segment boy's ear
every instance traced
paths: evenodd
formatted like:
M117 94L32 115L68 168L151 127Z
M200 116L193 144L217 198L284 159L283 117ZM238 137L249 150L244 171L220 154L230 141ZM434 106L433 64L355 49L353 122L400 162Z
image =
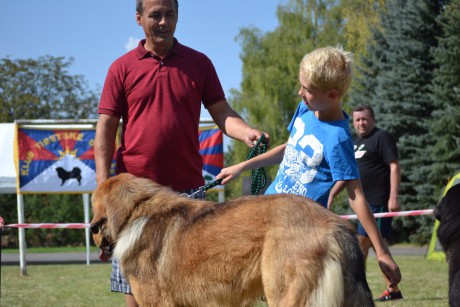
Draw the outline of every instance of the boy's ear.
M334 100L338 99L339 95L339 91L335 89L331 89L333 90L329 90L329 95L328 93L329 98Z

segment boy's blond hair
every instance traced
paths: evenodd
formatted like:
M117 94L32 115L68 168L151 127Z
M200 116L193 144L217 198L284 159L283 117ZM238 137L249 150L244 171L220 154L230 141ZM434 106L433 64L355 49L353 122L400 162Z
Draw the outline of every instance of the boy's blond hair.
M310 82L313 86L322 90L329 90L334 89L339 92L339 98L342 98L348 90L352 81L352 53L345 51L340 47L323 47L315 50L305 55L300 64L300 68L299 73Z

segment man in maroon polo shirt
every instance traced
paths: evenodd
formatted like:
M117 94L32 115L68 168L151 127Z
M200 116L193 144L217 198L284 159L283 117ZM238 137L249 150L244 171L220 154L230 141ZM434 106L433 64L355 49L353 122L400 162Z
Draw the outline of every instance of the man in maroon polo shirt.
M136 48L116 60L109 69L104 86L98 111L100 115L96 131L95 148L96 174L98 185L108 178L114 150L113 146L120 118L123 119L121 144L116 153L116 173L128 172L140 177L146 177L177 191L190 191L203 185L202 168L202 159L199 152L198 129L202 102L215 122L225 134L250 146L262 135L261 131L251 128L227 103L222 87L213 65L207 56L179 43L174 34L178 18L178 0L136 0L136 22L143 27L145 37ZM112 282L112 291L126 293L126 302L128 306L137 306L128 285L121 274L116 259L113 263Z

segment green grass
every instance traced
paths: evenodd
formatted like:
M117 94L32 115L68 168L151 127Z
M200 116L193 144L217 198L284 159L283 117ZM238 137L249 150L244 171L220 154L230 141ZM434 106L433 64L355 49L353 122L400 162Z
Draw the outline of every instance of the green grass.
M111 268L110 264L92 264L88 266L84 264L76 265L27 265L27 276L20 276L20 266L1 266L1 291L0 306L29 306L33 307L52 306L125 306L123 295L116 293L110 293L109 282ZM448 268L445 262L426 260L424 256L395 256L395 259L400 267L403 275L403 279L400 285L404 298L403 302L393 303L377 303L377 306L386 306L443 307L448 306ZM374 296L378 296L385 287L381 273L374 256L368 258L367 269L368 281ZM264 306L263 302L259 306Z
M444 307L448 306L448 267L446 262L440 261L427 260L424 256L396 256L394 257L400 268L403 278L399 286L404 298L403 302L393 303L391 302L377 303L376 306L398 306L431 307ZM375 257L370 257L367 262L367 276L368 282L374 297L378 297L385 288L383 277Z
M81 246L77 247L39 247L27 248L26 254L33 253L58 253L73 252L77 252L86 253L86 247L84 246ZM19 253L19 249L17 248L6 248L1 251L4 254L17 254ZM90 252L97 252L99 249L95 246L90 246Z
M27 265L27 276L20 276L20 270L19 266L3 266L1 280L1 296L0 306L6 306L11 307L20 306L29 307L60 306L64 307L69 306L86 306L90 307L97 306L125 306L123 294L110 293L110 280L111 264L93 264L89 265L81 264L73 265Z

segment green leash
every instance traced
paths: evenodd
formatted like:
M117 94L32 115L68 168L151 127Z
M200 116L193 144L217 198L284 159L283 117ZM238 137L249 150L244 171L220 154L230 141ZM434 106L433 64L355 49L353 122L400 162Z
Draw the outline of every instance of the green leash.
M251 191L252 195L256 195L265 187L267 180L267 173L265 168L261 167L256 169L251 170L252 176ZM258 155L265 153L267 150L267 145L264 141L266 135L262 134L258 141L253 147L250 152L246 160L248 160ZM220 185L223 179L218 179L209 183L204 186L200 187L196 192L190 195L186 195L190 198L193 197L196 193L204 192L216 186Z
M260 190L266 186L267 178L267 173L264 167L259 168L251 170L252 179L251 188L251 192L253 196L259 194ZM246 159L247 160L259 155L265 153L267 149L267 145L264 141L265 137L263 133L256 144L252 149Z

